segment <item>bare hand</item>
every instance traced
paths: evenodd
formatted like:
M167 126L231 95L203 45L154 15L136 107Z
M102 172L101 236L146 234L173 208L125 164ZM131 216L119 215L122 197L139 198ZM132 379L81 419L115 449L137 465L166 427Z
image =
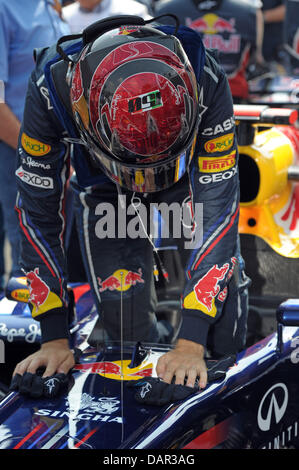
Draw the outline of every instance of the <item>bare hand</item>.
M207 371L204 359L204 348L202 345L182 339L177 342L175 349L168 352L159 358L156 369L157 375L167 383L170 383L175 375L175 384L179 384L184 385L185 376L187 379L186 385L193 388L197 377L199 377L199 388L205 388L207 381Z
M35 374L37 369L44 366L46 369L43 375L43 378L51 376L57 373L62 373L67 374L71 368L75 365L74 357L72 352L69 347L68 340L66 339L58 339L42 344L41 349L28 357L16 365L13 375L17 374L23 375L26 371Z

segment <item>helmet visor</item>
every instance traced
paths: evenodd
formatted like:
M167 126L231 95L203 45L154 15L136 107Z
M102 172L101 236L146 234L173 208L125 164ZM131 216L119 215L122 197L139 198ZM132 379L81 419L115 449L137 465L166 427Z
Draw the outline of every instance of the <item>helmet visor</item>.
M177 155L167 159L159 160L159 156L149 158L148 161L143 160L142 163L128 163L117 159L97 146L93 145L88 149L94 163L98 167L100 167L109 178L120 186L134 192L143 193L150 193L160 191L168 188L180 180L187 170L190 163L193 157L196 138L193 133L193 139L190 139L189 143L183 151Z

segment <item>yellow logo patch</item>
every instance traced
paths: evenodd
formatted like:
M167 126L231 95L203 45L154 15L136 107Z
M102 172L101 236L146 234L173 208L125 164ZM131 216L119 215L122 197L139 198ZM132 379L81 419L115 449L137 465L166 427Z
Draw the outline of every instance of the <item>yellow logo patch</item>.
M33 156L42 156L48 154L51 150L51 146L47 144L41 142L28 136L27 134L23 132L22 135L21 140L22 146L26 152L27 153Z
M188 309L199 310L212 317L215 317L217 310L215 303L216 296L221 302L225 300L226 292L221 291L219 284L220 281L224 280L229 269L229 264L225 263L220 269L216 263L195 285L193 291L186 296L184 300L184 308Z
M204 146L205 150L209 153L218 152L222 152L228 150L232 147L234 140L234 135L235 134L232 133L207 141Z
M20 288L13 290L11 293L11 297L17 301L23 302L26 303L29 301L30 294L28 289L21 289Z
M45 301L41 303L36 303L36 301L32 295L32 293L30 294L29 301L32 304L33 308L31 313L33 318L44 313L49 311L53 309L62 307L62 302L58 295L52 292L49 292Z
M125 269L119 269L110 276L104 279L104 280L98 277L99 292L103 292L107 290L112 291L127 291L130 287L140 283L144 284L143 274L141 267L136 271L129 271Z
M234 149L234 151L227 155L218 158L202 157L198 157L199 169L201 172L206 173L214 173L226 171L234 166L236 161L236 152Z
M198 310L213 318L216 316L217 310L216 306L215 305L215 301L214 297L211 301L211 305L209 309L207 306L198 301L198 300L195 293L192 290L191 293L187 295L184 299L184 307L185 309Z
M110 363L108 362L102 363L102 367L98 373L106 378L117 380L137 380L143 377L147 376L151 376L153 368L153 364L141 365L135 368L129 368L129 364L131 363L131 360L126 360L122 361L118 360L120 361L115 361Z
M83 364L79 364L75 365L74 369L79 371L83 373L86 372L94 374L98 374L106 378L114 380L138 380L141 378L151 376L153 371L153 363L142 363L138 366L134 368L129 367L131 360L117 360L113 362L98 362Z
M32 305L32 316L35 317L48 311L53 309L62 307L62 301L58 295L53 292L51 292L49 286L42 279L39 275L39 268L37 267L33 270L26 273L26 274L29 291L29 301Z

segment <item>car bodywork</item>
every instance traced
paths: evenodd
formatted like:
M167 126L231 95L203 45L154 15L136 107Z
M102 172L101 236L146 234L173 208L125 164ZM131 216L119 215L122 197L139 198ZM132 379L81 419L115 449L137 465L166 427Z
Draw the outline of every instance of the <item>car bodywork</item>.
M137 403L134 397L135 389L127 386L129 382L155 374L155 365L159 356L168 350L169 346L124 343L122 349L118 343L89 345L86 340L94 330L97 314L92 314L92 300L88 290L77 299L79 328L73 333L74 345L82 348L82 355L72 372L67 392L55 399L31 399L14 392L9 393L0 404L0 449L55 449L74 448L97 449L180 449L241 448L266 448L297 447L299 437L298 375L299 349L299 328L290 324L299 324L299 301L288 301L280 306L277 331L238 354L235 365L229 368L224 379L209 383L207 387L184 400L162 407Z
M81 350L81 355L70 375L68 389L56 399L31 399L16 392L6 393L0 404L0 449L192 449L241 448L266 449L299 447L299 407L297 398L299 389L298 371L299 355L299 297L270 306L271 314L275 321L275 330L258 341L256 339L237 355L235 364L227 370L225 377L209 383L205 389L196 392L184 400L161 407L136 403L134 388L127 385L143 377L155 376L155 366L159 357L170 349L172 345L118 343L106 342L98 325L98 318L88 283L77 283L69 286L75 309L70 308L70 326L72 346ZM289 263L291 252L283 252L283 246L288 247L291 239L294 248L293 259L299 257L298 242L295 231L287 232L280 238L268 239L257 232L249 234L250 226L246 222L258 213L257 207L268 213L270 219L276 221L269 234L282 233L276 219L271 198L277 199L276 191L288 191L288 198L293 193L296 183L288 178L290 166L296 165L296 152L292 147L292 139L284 149L290 157L286 166L282 162L283 158L275 146L273 152L255 143L256 133L250 130L253 121L256 128L265 122L272 123L275 115L270 116L267 107L255 107L250 110L236 107L236 118L239 124L245 124L243 139L240 143L241 153L248 155L260 172L264 172L268 158L282 169L279 179L285 184L279 184L271 195L267 194L267 188L273 188L272 182L264 181L264 190L268 197L259 197L262 193L260 186L255 196L241 207L241 234L263 238L270 248ZM28 298L27 288L19 285L10 289L9 297L0 298L0 338L5 344L5 353L7 357L20 346L24 355L24 344L33 349L38 347L40 339L39 323L31 318L29 307L25 302ZM289 124L291 114L281 113L277 125ZM264 294L259 300L263 305L267 299ZM280 139L285 146L285 133ZM294 136L298 131L294 128Z

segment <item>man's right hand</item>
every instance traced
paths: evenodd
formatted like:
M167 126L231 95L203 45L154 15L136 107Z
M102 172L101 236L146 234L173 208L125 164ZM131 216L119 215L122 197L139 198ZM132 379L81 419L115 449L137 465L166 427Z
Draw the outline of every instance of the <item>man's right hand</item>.
M73 352L70 350L67 339L60 339L47 342L42 345L40 350L26 358L17 365L14 371L10 387L10 391L17 391L33 398L39 398L44 397L52 399L61 393L67 386L69 382L68 373L75 363Z
M66 375L75 364L73 352L69 349L69 344L67 339L58 339L42 344L40 350L29 356L19 363L17 365L12 375L18 374L22 375L27 372L35 374L38 368L45 367L45 371L42 376L43 378L51 376L57 373L62 373Z
M196 378L199 377L199 388L205 388L207 384L207 370L204 358L204 348L202 345L183 339L179 339L174 349L169 351L160 357L157 364L156 371L158 376L167 383L170 384L175 376L175 384L184 385L186 377L186 386L194 387Z

